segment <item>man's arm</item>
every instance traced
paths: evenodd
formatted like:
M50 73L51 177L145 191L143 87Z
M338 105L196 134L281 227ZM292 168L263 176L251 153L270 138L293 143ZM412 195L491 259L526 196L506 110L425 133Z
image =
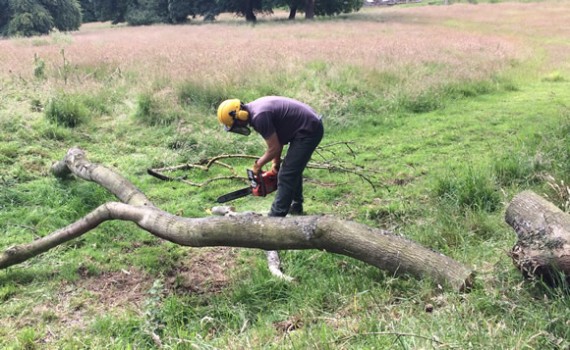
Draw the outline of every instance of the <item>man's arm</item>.
M254 166L254 170L257 171L264 165L273 160L280 163L281 154L284 146L280 143L276 133L274 132L265 140L267 144L267 149L263 155L256 161L257 169Z

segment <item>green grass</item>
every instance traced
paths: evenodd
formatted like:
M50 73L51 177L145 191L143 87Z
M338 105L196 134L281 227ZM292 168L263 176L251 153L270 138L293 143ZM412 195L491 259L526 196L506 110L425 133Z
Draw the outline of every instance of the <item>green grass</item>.
M349 258L318 251L281 251L282 267L296 280L290 284L270 277L262 250L238 249L235 256L216 255L210 250L181 247L158 239L128 222L108 222L89 233L0 273L0 347L8 349L151 349L159 338L165 348L274 349L565 349L569 347L570 299L566 290L544 288L539 282L523 281L507 254L516 239L514 231L504 223L504 209L513 195L528 188L550 196L559 206L565 203L544 179L547 173L559 184L569 184L570 73L559 67L543 77L539 71L522 80L521 76L537 62L522 63L486 80L453 82L433 87L418 95L406 90L387 95L390 86L406 79L406 71L380 72L361 67L334 67L318 60L307 62L291 75L261 73L243 80L239 91L192 80L170 88L163 82L139 82L114 78L114 69L99 66L92 68L94 80L108 82L96 91L62 93L51 89L52 76L45 71L37 86L11 79L6 90L18 92L0 97L0 247L26 243L67 225L113 197L97 185L79 180L55 180L48 169L72 145L86 149L89 159L117 170L141 189L159 208L188 217L205 217L218 195L243 186L241 182L217 182L198 188L179 182L162 182L145 174L147 168L184 164L223 153L260 154L265 144L257 137L246 138L221 132L215 118L216 102L233 93L246 100L268 93L305 97L323 110L326 133L323 145L348 140L354 153L342 144L320 152L314 160L346 164L363 169L377 189L353 174L307 169L305 210L310 214L324 213L394 231L473 267L478 275L473 292L465 294L439 290L431 281L394 276ZM267 212L271 198L243 198L234 203L239 211ZM176 173L198 183L228 172L221 166L206 172L195 170ZM198 280L206 280L205 291L184 287L180 279L188 277L191 288ZM216 288L214 267L221 266L227 279ZM239 171L247 169L249 161L227 161ZM85 74L70 69L68 81ZM37 69L38 61L30 63L30 71ZM49 96L44 110L43 95Z
M61 95L53 97L48 101L45 112L45 116L47 120L58 125L72 128L88 121L89 116L89 112L85 105L74 97L62 93Z

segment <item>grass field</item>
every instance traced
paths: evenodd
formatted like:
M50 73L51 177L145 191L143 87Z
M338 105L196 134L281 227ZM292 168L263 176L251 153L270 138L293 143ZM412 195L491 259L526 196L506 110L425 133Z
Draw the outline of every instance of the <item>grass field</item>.
M325 133L322 146L313 162L339 164L361 170L377 188L355 175L309 168L305 173L307 214L327 214L393 231L473 267L478 275L472 292L464 294L439 289L431 281L391 275L356 260L319 251L281 251L284 271L296 279L291 284L270 276L263 251L225 247L189 248L162 241L130 223L108 222L87 234L0 273L0 348L13 349L564 349L570 348L570 299L566 290L548 289L535 281L525 281L507 256L517 237L504 220L504 209L515 194L530 188L567 211L570 207L570 37L570 3L566 1L522 2L362 8L359 13L311 21L284 21L284 12L261 18L254 26L228 15L213 23L194 22L182 26L114 27L106 23L84 25L77 33L0 40L0 249L37 239L76 220L114 197L95 184L79 180L60 181L51 176L49 167L75 145L85 150L90 160L111 167L134 183L161 209L186 217L207 217L218 195L245 186L239 182L214 182L204 187L156 180L145 169L192 163L214 155L241 153L261 155L265 145L260 137L228 135L216 124L215 109L224 98L236 97L245 101L273 93L306 101L324 115ZM273 198L244 198L233 202L238 211L267 212ZM178 173L197 183L225 173L225 167L206 172L195 170ZM250 166L249 159L230 162L240 173Z

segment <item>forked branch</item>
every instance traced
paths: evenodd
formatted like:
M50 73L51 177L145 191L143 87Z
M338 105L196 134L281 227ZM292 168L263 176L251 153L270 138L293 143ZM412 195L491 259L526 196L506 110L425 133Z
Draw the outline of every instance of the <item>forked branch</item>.
M329 216L310 216L289 218L264 217L257 214L199 218L183 218L163 211L154 206L143 193L122 176L101 165L90 163L80 149L71 149L63 160L53 166L54 175L63 176L71 173L86 180L96 182L114 194L121 202L110 202L102 205L78 221L30 243L8 248L0 255L0 269L19 263L88 232L107 220L122 220L134 222L141 228L160 238L185 246L199 247L214 246L225 246L264 249L262 250L316 249L352 257L377 267L395 275L407 274L420 278L428 278L441 285L460 291L472 286L474 274L471 269L450 258L403 237L386 231Z
M213 182L224 180L236 180L244 182L248 181L247 177L238 176L234 166L220 161L226 159L250 159L248 160L258 159L257 156L245 154L224 154L205 159L202 159L196 163L189 163L173 166L147 169L148 174L164 181L179 181L195 187L203 187ZM325 151L330 153L336 157L336 153L332 149L339 145L345 145L354 159L357 156L350 146L353 142L342 141L320 146L315 150L319 156L324 159L324 163L310 162L306 167L310 169L319 169L331 172L343 173L355 175L359 177L370 185L375 192L376 186L370 174L370 171L351 166L347 166L329 161L323 154ZM228 169L232 175L226 176L217 176L201 183L188 181L188 175L174 177L165 174L173 172L196 169L204 171L209 171L214 164Z

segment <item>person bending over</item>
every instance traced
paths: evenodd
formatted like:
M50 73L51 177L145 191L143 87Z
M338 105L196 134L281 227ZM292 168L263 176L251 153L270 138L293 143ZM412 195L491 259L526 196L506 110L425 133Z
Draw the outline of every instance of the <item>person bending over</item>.
M302 174L314 151L322 139L324 130L321 118L310 106L294 99L280 96L264 96L246 104L237 99L227 99L219 105L217 112L219 122L224 125L226 131L248 136L251 132L250 127L262 136L268 146L265 153L255 161L252 171L257 175L265 164L272 162L272 171L278 174L278 187L276 196L272 204L269 216L285 217L288 213L292 215L303 215L303 181ZM281 164L281 158L283 146L289 144L288 151Z

